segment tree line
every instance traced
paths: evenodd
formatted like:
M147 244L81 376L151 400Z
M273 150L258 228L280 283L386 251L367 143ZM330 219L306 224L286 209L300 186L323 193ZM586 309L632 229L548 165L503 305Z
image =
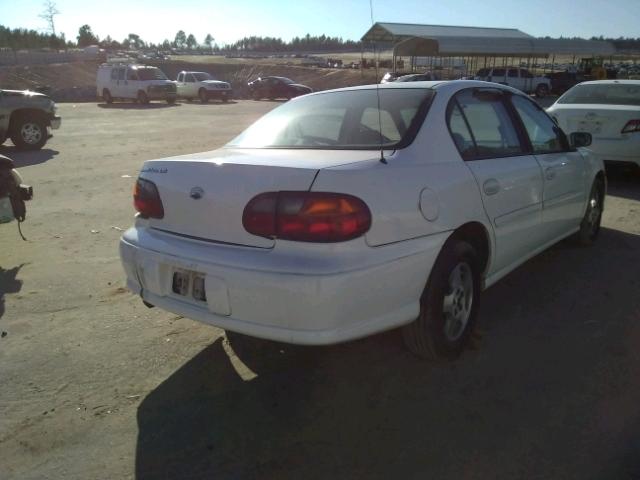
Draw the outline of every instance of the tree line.
M0 25L0 48L21 49L39 49L48 48L56 50L94 45L110 50L129 49L147 49L168 51L172 49L183 50L202 50L219 53L241 52L245 53L282 52L330 52L358 50L362 46L362 42L323 35L315 36L308 34L302 37L297 36L288 41L278 37L260 36L250 36L222 46L218 45L211 34L207 34L200 44L193 34L189 34L180 29L172 40L166 39L161 43L146 42L137 34L131 33L121 41L115 40L109 35L102 39L95 35L89 25L80 26L75 41L67 40L64 34L46 33L24 28L11 29ZM590 39L610 41L619 50L636 51L640 50L640 38L627 37L609 38L598 36Z

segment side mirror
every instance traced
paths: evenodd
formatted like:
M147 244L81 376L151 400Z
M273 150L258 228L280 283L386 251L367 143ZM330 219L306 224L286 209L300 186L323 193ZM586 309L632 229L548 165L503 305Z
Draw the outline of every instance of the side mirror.
M581 147L586 147L591 145L592 141L592 135L587 132L574 132L570 134L570 142L572 146L576 148Z

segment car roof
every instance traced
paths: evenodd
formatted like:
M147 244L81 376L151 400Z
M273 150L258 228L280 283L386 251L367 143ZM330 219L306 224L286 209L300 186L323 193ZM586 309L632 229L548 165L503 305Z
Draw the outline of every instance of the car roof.
M640 80L621 80L614 79L610 80L599 80L583 82L577 85L592 85L596 84L609 85L621 84L634 85L640 85Z
M316 92L309 95L317 95L332 92L361 90L374 89L411 89L422 88L455 92L466 88L493 88L508 91L514 94L525 96L525 94L518 90L509 86L491 82L472 80L453 80L449 81L426 81L404 82L393 82L382 84L373 84L356 86Z

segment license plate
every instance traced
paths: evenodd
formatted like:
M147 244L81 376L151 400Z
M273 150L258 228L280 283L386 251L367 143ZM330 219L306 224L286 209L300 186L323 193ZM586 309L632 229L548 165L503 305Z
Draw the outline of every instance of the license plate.
M196 272L186 271L177 271L173 273L172 286L172 291L180 296L191 297L199 301L206 301L205 276Z

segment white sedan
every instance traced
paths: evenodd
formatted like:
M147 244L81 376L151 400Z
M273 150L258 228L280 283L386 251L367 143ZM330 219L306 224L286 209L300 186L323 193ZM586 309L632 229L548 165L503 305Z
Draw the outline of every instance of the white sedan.
M563 130L590 132L594 140L590 148L606 162L632 164L640 167L640 80L602 80L581 83L573 87L564 94L547 110L556 120Z
M333 344L401 326L408 349L427 358L454 358L464 347L478 313L480 293L528 259L569 235L588 245L598 234L606 185L603 163L580 146L589 144L590 134L573 134L568 139L547 114L527 96L510 87L474 81L394 83L341 89L302 96L273 110L220 150L145 162L136 184L133 201L138 212L134 225L121 236L120 252L129 288L147 303L177 314L248 335L298 344Z

